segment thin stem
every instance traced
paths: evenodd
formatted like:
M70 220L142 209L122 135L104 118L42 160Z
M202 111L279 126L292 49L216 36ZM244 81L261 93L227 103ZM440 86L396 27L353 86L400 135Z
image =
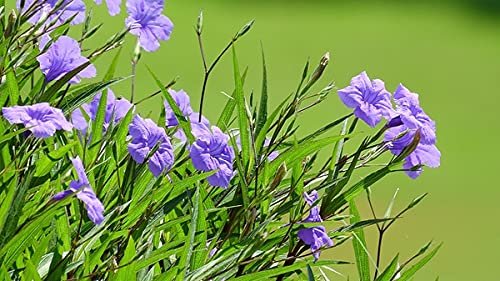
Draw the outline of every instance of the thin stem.
M381 257L382 246L384 233L386 233L382 230L379 230L378 244L377 249L376 267L375 269L374 280L376 280L378 276L380 263ZM378 223L377 226L378 228Z
M205 96L206 88L208 80L210 74L209 72L205 72L205 74L202 89L200 103L199 111L199 115L198 122L202 123L202 119L203 107Z
M205 73L209 70L208 69L203 44L201 32L196 31L200 50L200 51L203 64Z
M220 60L234 43L237 41L238 37L233 38L226 46L207 69L207 67L204 50L203 47L201 35L197 33L199 42L200 50L204 66L204 78L201 95L200 102L199 114L199 118L198 122L202 122L203 107L208 80L213 70Z
M131 63L132 65L131 76L132 74L131 81L131 98L130 102L133 103L134 99L135 92L136 76L137 65L140 59L140 44L138 39L136 45L134 52L134 58L133 58Z
M133 104L136 105L137 105L160 94L162 93L162 90L158 90L148 96L145 97L138 101ZM174 85L177 81L178 77L177 77L174 79L166 85L164 86L166 87L163 88L168 89Z

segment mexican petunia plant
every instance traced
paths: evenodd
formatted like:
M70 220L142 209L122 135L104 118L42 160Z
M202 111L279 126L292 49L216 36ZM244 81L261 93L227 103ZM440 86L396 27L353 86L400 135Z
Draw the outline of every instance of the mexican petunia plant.
M383 217L377 214L372 194L383 179L400 173L416 180L426 169L440 166L435 122L424 110L418 95L401 84L392 92L381 79L372 79L364 71L352 78L350 84L338 89L331 83L320 85L331 56L325 54L314 69L307 63L291 93L274 108L268 108L268 86L267 68L263 54L261 92L249 96L244 91L246 72L241 73L235 47L252 27L253 21L241 27L213 61L208 61L203 46L203 14L198 17L194 35L199 42L204 78L198 103L173 80L148 72L158 86L155 93L138 92L134 87L141 56L155 56L154 52L175 38L174 25L166 15L164 0L51 1L18 0L15 9L7 15L4 0L0 2L0 280L326 280L330 277L345 280L410 280L440 249L428 244L408 257L407 248L384 264L382 241L386 232L427 195L419 196L398 212L393 211L395 195ZM210 101L206 86L219 61L230 59L234 72L222 78L233 82L227 98L218 118L206 118L203 109ZM89 38L99 36L103 25L91 16L89 4L114 16L124 12L123 30L95 48L90 48ZM312 111L327 98L344 104L349 113L343 116L323 116L308 127L318 126L308 134L298 131L303 111ZM115 71L126 39L137 42L131 51L132 75L118 78ZM144 100L162 98L157 114L144 115ZM368 245L364 233L368 227L378 232L378 245ZM356 204L366 198L371 217L362 218ZM107 69L97 69L94 63L106 55L112 60ZM339 248L352 246L355 258L343 257ZM131 83L130 92L113 91L118 83Z

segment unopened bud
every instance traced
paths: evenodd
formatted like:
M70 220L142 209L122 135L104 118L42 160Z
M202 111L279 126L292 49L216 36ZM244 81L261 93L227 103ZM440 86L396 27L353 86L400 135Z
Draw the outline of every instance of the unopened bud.
M256 20L251 20L251 21L241 28L239 32L236 35L233 40L235 41L244 35L250 30L253 25L255 21Z
M201 35L203 30L203 11L200 11L200 13L197 19L196 31L198 35Z
M4 37L6 38L10 37L11 34L15 27L17 20L17 15L15 11L13 10L12 10L9 15L7 26L4 32Z
M328 64L330 60L330 54L328 51L321 59L319 64L312 75L310 81L310 83L315 83L322 75Z

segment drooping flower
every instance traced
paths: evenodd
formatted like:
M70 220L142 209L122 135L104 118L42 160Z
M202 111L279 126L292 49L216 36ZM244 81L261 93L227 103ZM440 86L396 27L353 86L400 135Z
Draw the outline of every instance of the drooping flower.
M50 46L46 52L38 56L37 59L40 64L41 69L46 78L47 82L60 79L66 74L86 63L90 61L86 57L82 56L80 47L77 41L67 36L61 36ZM91 64L84 69L72 78L69 83L75 84L80 82L81 78L91 78L96 76L96 68Z
M441 153L435 144L426 144L423 138L420 138L420 142L412 153L406 157L403 167L406 171L407 175L413 179L416 179L422 172L422 166L426 166L432 168L436 168L440 166L440 161ZM417 131L415 130L410 130L403 125L397 127L391 128L385 134L384 138L389 144L390 151L395 155L399 155L405 148L411 144Z
M210 185L225 188L227 188L233 176L233 161L235 156L233 148L228 144L229 136L225 134L216 126L212 126L211 131L206 131L201 134L192 145L190 149L190 155L194 167L199 170L204 172L213 171L218 171L207 178Z
M129 127L129 133L132 139L128 146L128 150L132 157L137 163L142 164L150 156L148 160L148 166L153 175L157 177L171 168L174 162L174 155L171 143L163 128L158 127L151 119L144 119L137 115L136 115ZM156 149L152 155L150 155L154 149Z
M43 138L47 138L54 135L57 130L64 130L69 131L73 128L72 124L68 122L64 116L63 112L59 109L52 107L47 103L41 103L28 106L22 106L4 107L2 110L4 118L8 120L10 124L22 124L30 130L35 137Z
M394 95L395 101L397 106L396 111L397 116L392 119L388 125L389 128L384 136L384 140L389 143L389 149L394 155L398 155L413 142L417 131L420 136L420 141L415 149L405 160L403 167L411 178L416 179L422 172L422 166L434 168L439 167L441 154L436 145L436 132L435 123L423 110L420 105L418 95L411 92L402 85L399 85Z
M382 80L376 79L371 81L366 72L362 72L361 74L352 78L350 86L347 87L338 91L339 96L343 103L350 108L353 108L355 116L359 118L372 127L374 127L384 118L389 119L392 117L393 113L390 94L385 88L385 84Z
M104 207L101 201L97 197L90 184L88 179L81 159L78 156L70 160L73 161L72 162L78 177L78 179L71 182L68 190L60 192L53 197L53 199L58 201L63 199L75 193L76 193L77 198L81 200L84 204L89 218L94 224L98 225L102 223L104 219L103 212L104 214Z
M115 124L122 120L133 106L129 101L124 98L117 99L111 89L108 89L107 100L107 104L105 114L104 125L103 130L106 131L110 124ZM94 121L97 115L99 105L101 97L101 93L99 93L93 99L90 104L83 104L80 109L76 109L72 114L72 122L75 128L80 131L85 135L86 134L89 123L85 118L83 112L82 114L82 109L89 118Z
M121 0L106 0L106 2L110 16L114 16L120 13ZM102 2L102 0L95 0L96 3L100 5Z
M320 255L320 249L324 246L328 247L332 247L334 243L333 242L328 235L324 226L315 226L315 227L299 229L298 233L298 237L307 245L309 245L313 254L315 261L319 259ZM303 222L321 222L323 221L320 215L320 211L319 206L312 206L318 199L318 195L317 191L313 190L310 194L304 193L303 195L306 202L311 207L309 216Z
M128 29L130 29L130 33L139 38L140 46L147 51L150 52L156 51L160 45L160 41L169 39L173 29L173 24L169 18L162 14L164 6L164 0L127 0L126 7L129 15L125 22Z
M16 5L18 10L25 13L28 9L34 11L32 15L27 21L33 24L37 24L41 21L49 23L53 23L57 26L61 25L71 19L70 24L74 25L82 23L85 19L85 3L81 0L46 0L42 1L36 0L25 0L23 8L21 6L22 0L17 0ZM37 5L37 7L30 9L33 5Z

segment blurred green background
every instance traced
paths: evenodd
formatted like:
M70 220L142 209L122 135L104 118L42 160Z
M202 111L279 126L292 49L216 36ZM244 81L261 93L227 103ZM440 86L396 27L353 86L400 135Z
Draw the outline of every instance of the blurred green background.
M256 20L254 28L237 46L241 65L250 67L246 87L247 93L254 89L259 94L261 72L260 43L264 45L268 66L271 103L275 105L295 88L304 64L309 56L314 65L326 51L331 51L332 59L322 82L334 81L339 88L347 85L351 77L366 69L371 77L384 79L390 92L401 82L420 95L424 109L438 122L438 145L442 152L442 168L434 170L427 169L415 182L402 175L392 176L374 186L376 207L382 215L396 188L400 190L395 208L401 208L418 195L427 192L431 195L386 235L383 266L397 253L405 260L429 240L444 241L444 246L436 258L417 276L415 280L463 280L500 280L500 227L498 223L500 191L497 177L500 155L500 120L498 116L500 101L500 17L497 1L414 1L228 1L169 0L165 12L175 24L173 36L157 53L144 53L138 70L137 91L141 97L157 90L145 67L150 66L165 83L177 76L181 77L175 88L184 88L191 96L193 107L197 108L203 72L194 29L195 20L201 9L205 15L205 42L208 59L213 59L240 27L252 19ZM222 92L231 93L233 82L230 57L226 57L216 69L209 83L205 114L215 121L226 99ZM301 124L305 131L310 131L348 112L333 93L329 99L313 112L304 115ZM125 13L111 19L104 9L97 9L93 1L86 1L97 12L93 23L106 22L94 44L102 43L113 33L123 28ZM122 56L119 75L129 75L134 38L129 37ZM352 260L352 250L349 243L324 253L327 257ZM157 98L142 104L139 111L156 116L163 107ZM131 82L127 81L114 87L115 94L128 96ZM335 268L351 280L358 280L353 266ZM111 59L109 55L96 62L102 76ZM375 232L368 232L370 249L375 254ZM369 218L364 196L359 197L365 218ZM331 280L347 280L335 274Z

